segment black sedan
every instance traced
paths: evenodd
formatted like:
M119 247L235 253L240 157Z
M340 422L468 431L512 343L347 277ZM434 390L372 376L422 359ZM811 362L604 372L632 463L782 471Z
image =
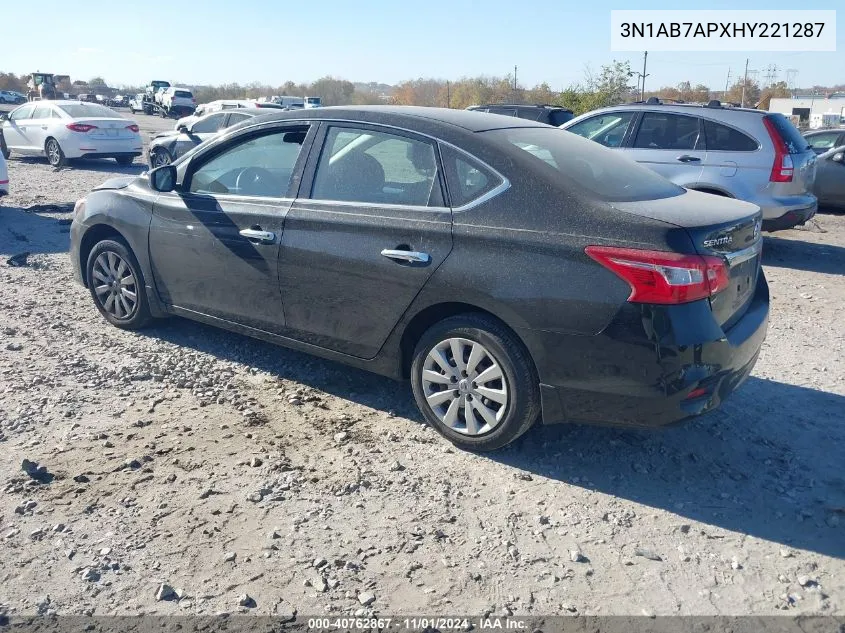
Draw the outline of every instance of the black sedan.
M151 139L148 151L148 164L153 168L169 164L204 141L214 136L220 131L257 116L268 113L266 109L252 108L219 111L204 116L186 125L181 125L174 130L158 133Z
M602 146L542 124L492 114L431 108L377 107L311 109L265 115L229 129L177 161L139 177L112 179L78 202L71 230L71 256L77 280L89 288L94 304L108 322L125 329L139 328L162 316L179 315L411 382L418 406L429 423L458 446L475 450L496 449L522 435L541 417L545 423L572 421L658 426L713 409L742 383L753 368L767 330L770 297L760 262L760 210L749 203L688 191Z
M820 206L827 206L845 210L845 145L828 150L817 158L816 175L813 185L813 192L818 199Z

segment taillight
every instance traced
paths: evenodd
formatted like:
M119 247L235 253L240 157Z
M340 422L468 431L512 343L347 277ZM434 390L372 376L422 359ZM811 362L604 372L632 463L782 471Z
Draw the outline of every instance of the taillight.
M97 126L86 124L73 123L75 124L69 124L65 127L70 130L76 132L85 133L97 128Z
M782 136L770 118L764 117L763 122L772 141L775 151L775 157L770 176L770 182L792 182L794 174L794 164L787 145Z
M127 127L126 129L130 130L130 131L135 133L139 132L139 126L136 124L132 124L128 126Z
M628 282L632 289L627 301L635 303L666 304L680 304L711 297L727 287L729 283L727 263L719 257L681 254L668 252L604 246L587 246L585 251L590 257Z

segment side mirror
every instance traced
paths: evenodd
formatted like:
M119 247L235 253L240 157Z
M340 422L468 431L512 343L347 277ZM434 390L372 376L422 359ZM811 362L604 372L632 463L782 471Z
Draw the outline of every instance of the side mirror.
M149 172L150 187L157 192L169 192L174 190L176 185L177 173L176 168L172 165L165 165L154 169Z
M841 152L836 152L831 158L832 161L840 163L845 163L845 153Z
M187 125L185 124L181 124L177 126L177 131L181 133L189 133L189 130Z

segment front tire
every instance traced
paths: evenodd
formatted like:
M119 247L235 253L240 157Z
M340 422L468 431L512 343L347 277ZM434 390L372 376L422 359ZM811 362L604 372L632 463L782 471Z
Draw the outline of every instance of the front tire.
M524 434L538 419L540 412L539 383L533 363L525 347L512 331L496 319L480 314L465 314L448 318L434 325L423 335L415 348L411 370L412 389L418 406L426 419L438 432L460 448L473 451L491 451L502 447Z
M54 138L49 138L45 144L45 151L49 164L55 168L61 168L67 164L67 160L58 142Z
M151 167L155 168L170 164L173 159L167 149L163 147L153 149L150 158Z
M107 321L118 328L132 330L146 326L152 319L147 298L143 275L136 258L127 244L121 238L102 240L94 246L89 255L86 267L88 286L96 307Z

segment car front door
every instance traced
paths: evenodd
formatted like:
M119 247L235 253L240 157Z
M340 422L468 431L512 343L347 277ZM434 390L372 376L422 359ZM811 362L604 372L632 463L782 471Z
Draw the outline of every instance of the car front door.
M3 134L5 142L8 148L27 153L31 152L31 144L28 137L27 128L30 122L31 116L35 109L35 105L25 105L13 111L3 125Z
M643 113L632 139L628 156L677 184L683 186L693 186L699 182L706 153L704 147L701 120L696 117L666 112L656 112L648 111Z
M830 204L840 208L845 207L845 146L832 149L818 158L816 170L816 175L813 187L813 191L819 199L820 204Z
M408 132L360 124L323 123L319 152L312 150L301 193L287 215L280 257L280 281L287 325L293 338L362 358L374 357L407 308L452 248L451 210L444 204L440 165L434 141Z
M156 200L150 228L149 247L157 291L164 302L179 309L233 322L264 331L278 333L283 330L285 321L279 290L278 263L279 246L285 219L298 186L304 156L313 136L308 124L286 123L245 131L196 155L180 168L180 183L175 191L161 194Z

